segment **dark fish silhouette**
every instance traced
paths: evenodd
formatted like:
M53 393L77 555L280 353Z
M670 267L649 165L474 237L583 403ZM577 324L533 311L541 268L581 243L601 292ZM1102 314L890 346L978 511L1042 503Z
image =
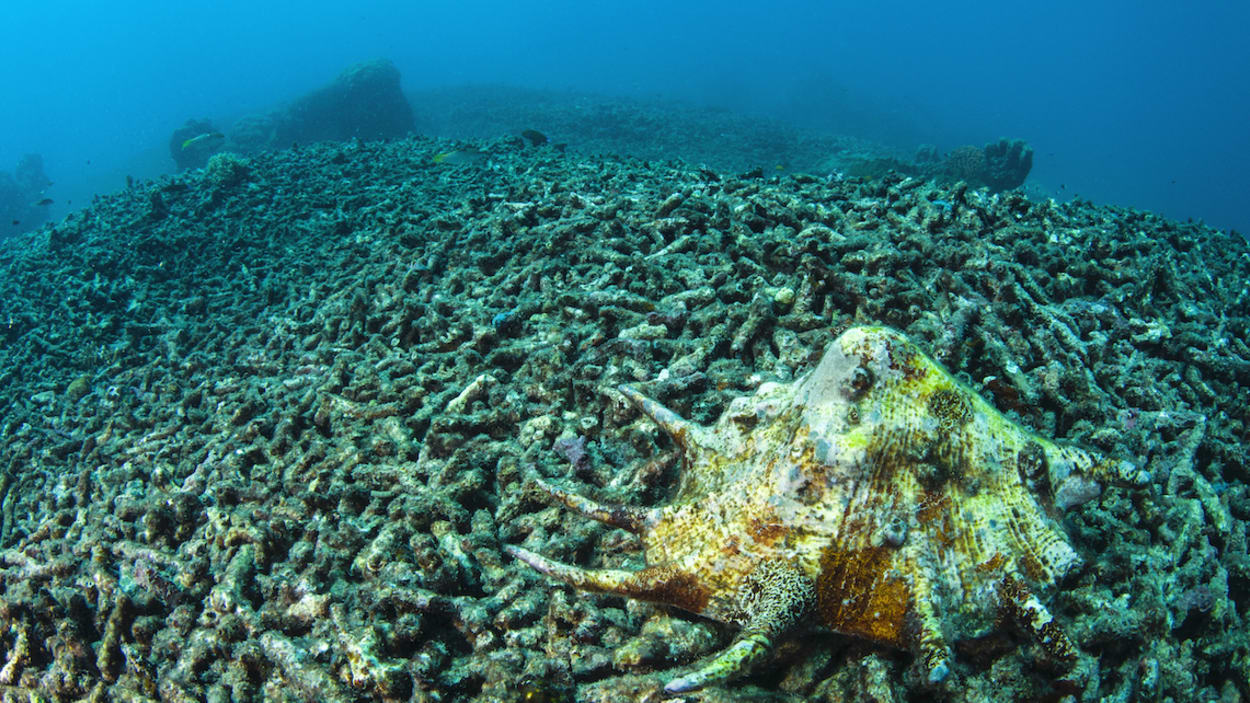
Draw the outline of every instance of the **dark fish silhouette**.
M528 141L533 146L540 146L548 143L548 139L546 135L536 130L530 129L525 129L520 134L520 136Z

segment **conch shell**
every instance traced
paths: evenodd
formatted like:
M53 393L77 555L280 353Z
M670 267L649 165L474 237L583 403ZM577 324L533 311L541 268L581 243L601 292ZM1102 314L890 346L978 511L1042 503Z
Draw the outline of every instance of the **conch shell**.
M1150 477L1130 464L1046 439L1010 421L893 329L855 326L831 343L817 367L791 384L763 384L754 395L736 398L713 427L696 426L625 385L618 390L669 434L680 447L684 463L680 486L669 504L651 508L607 506L539 481L545 493L585 516L635 532L645 547L646 567L640 570L590 570L557 562L520 547L508 547L510 553L541 572L580 589L668 604L742 628L731 646L666 685L667 693L689 691L741 674L769 651L777 639L800 624L812 623L890 647L912 649L931 683L945 679L953 667L949 640L985 634L1005 612L1060 662L1074 662L1076 651L1033 590L1048 588L1082 560L1055 521L1056 512L1098 494L1100 481L1142 485Z

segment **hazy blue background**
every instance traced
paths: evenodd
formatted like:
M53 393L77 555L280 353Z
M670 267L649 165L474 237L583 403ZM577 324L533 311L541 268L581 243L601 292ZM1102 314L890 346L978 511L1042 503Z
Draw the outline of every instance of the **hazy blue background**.
M378 57L391 58L403 73L405 90L483 81L637 96L660 95L788 118L808 126L868 137L899 146L981 144L1001 136L1025 138L1038 152L1030 182L1064 195L1130 205L1250 233L1245 197L1250 190L1250 47L1250 2L1096 2L1065 0L1047 3L925 2L711 2L475 1L433 2L331 1L186 3L150 0L101 3L52 0L40 3L5 2L0 10L0 70L4 109L0 111L0 169L10 170L25 151L43 153L58 217L92 193L119 189L128 173L144 177L172 167L166 147L170 132L190 117L226 118L266 109L321 85L352 63Z

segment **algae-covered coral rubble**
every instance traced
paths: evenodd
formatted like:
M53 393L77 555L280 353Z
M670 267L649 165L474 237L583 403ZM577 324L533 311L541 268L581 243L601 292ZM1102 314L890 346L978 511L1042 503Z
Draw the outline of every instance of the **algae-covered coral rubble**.
M1031 700L1068 695L1077 700L1235 700L1249 696L1246 413L1250 405L1246 243L1240 238L1123 209L1042 202L902 179L825 181L796 175L766 181L682 166L576 156L507 141L478 144L487 162L444 169L431 156L464 146L410 138L385 144L324 145L253 156L237 178L209 185L197 171L135 187L12 243L0 255L0 387L6 410L0 425L0 697L6 700L478 701L647 699L731 643L737 632L679 610L564 588L504 554L511 544L584 569L641 569L647 555L629 533L549 505L529 475L602 503L649 510L680 495L680 445L610 388L623 384L698 426L709 426L740 398L795 384L844 330L869 324L897 329L1016 427L1106 456L1129 458L1152 479L1138 490L1108 490L1064 512L1043 512L1084 563L1038 596L1077 652L1068 677L1016 626L952 642L948 676L932 684L911 653L817 627L782 638L745 679L700 693L707 700Z

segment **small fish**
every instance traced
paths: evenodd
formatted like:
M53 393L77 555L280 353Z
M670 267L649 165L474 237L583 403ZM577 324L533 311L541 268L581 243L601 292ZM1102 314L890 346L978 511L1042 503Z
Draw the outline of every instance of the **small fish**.
M13 220L12 220L11 224L15 226L20 225L20 220L15 219Z
M197 145L214 146L225 139L224 135L218 132L207 132L183 141L181 147L184 150Z
M548 139L546 135L534 129L525 129L520 134L521 137L528 141L533 146L540 146L548 143Z
M34 203L35 206L42 207L50 206L54 201L50 198L44 198Z
M460 165L471 165L483 163L489 158L489 154L483 151L473 148L465 148L446 152L442 152L434 155L432 161L437 164Z

